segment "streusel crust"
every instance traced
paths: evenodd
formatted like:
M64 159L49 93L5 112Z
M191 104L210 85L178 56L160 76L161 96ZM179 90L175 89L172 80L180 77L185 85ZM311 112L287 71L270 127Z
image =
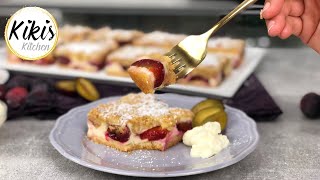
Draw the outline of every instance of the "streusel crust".
M111 125L122 126L127 125L134 133L139 134L143 132L148 129L159 126L170 131L181 119L193 119L193 113L189 110L178 108L170 108L164 103L155 99L153 95L146 95L141 93L139 94L130 94L124 97L117 101L99 105L95 108L91 109L88 115L88 120L91 121L94 126L97 127L104 123Z

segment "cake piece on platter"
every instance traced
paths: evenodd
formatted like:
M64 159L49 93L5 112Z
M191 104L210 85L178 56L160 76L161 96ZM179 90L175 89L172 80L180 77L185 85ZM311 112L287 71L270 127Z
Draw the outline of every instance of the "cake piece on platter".
M230 75L234 69L240 66L243 61L243 56L245 48L245 44L243 40L226 38L220 38L216 39L210 39L208 46L208 52L206 58L192 71L184 78L178 80L178 83L190 85L215 87L221 84L222 80ZM161 88L168 85L172 84L176 82L176 76L174 76L174 64L170 63L171 59L166 56L159 56L156 58L152 57L139 60L131 65L131 66L128 70L131 77L136 84L143 92L148 93L153 93L154 89ZM154 61L159 61L159 59L161 63L157 63Z
M191 85L198 86L206 86L215 87L219 85L223 81L224 77L225 77L229 76L232 71L232 67L229 59L210 53L208 53L206 57L199 66L198 66L185 77L178 80L178 83L181 84Z
M245 49L245 41L241 39L223 38L211 38L208 42L208 53L213 53L219 56L230 59L232 64L234 68L238 68L242 63L244 59Z
M118 44L112 40L102 42L91 42L87 41L70 43L66 43L62 45L58 46L54 52L54 54L56 61L60 66L74 69L78 69L86 71L90 71L92 72L97 71L104 67L105 63L105 58L110 52L118 47Z
M154 54L162 54L166 52L166 49L158 47L150 47L138 46L126 45L114 51L107 56L106 60L106 64L105 71L108 75L121 76L128 77L129 75L127 71L130 65L140 58L140 57L147 56Z
M170 147L175 145L181 141L184 133L192 128L192 124L193 112L187 109L175 108L171 108L165 103L155 98L155 95L139 93L140 94L130 94L123 97L118 100L104 104L101 104L91 110L88 114L88 128L87 137L94 142L108 146L126 152L139 149L156 150L164 151Z

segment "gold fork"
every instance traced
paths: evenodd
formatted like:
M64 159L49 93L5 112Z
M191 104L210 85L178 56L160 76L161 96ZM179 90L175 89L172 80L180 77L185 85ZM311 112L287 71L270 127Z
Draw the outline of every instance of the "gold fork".
M203 34L199 35L192 35L187 37L167 53L165 55L171 58L171 62L173 63L175 67L174 71L178 79L182 78L192 71L196 67L202 62L206 55L207 51L207 44L209 39L211 35L217 31L230 20L236 15L249 6L255 3L258 0L245 0L217 23L208 31Z

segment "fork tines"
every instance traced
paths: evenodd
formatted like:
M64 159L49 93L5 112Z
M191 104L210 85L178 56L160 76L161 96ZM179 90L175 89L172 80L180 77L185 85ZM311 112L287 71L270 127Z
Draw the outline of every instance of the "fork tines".
M185 59L184 57L186 56L183 50L182 52L179 47L175 47L172 49L166 54L171 60L171 62L174 66L174 71L178 78L180 78L184 77L186 73L182 73L186 70L187 65L184 59Z

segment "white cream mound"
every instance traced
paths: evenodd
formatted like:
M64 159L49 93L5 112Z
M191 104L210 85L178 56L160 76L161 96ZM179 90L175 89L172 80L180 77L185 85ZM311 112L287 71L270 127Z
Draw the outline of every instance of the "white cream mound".
M208 122L202 126L196 127L186 132L183 137L183 143L188 146L192 147L190 153L191 157L195 157L208 158L219 153L220 151L228 146L229 142L227 136L220 134L221 132L221 128L219 123L217 122Z
M0 100L0 126L6 121L7 117L7 110L8 110L7 106L4 102Z
M3 69L0 69L0 85L3 84L4 84L9 80L9 76L10 76L8 71Z

